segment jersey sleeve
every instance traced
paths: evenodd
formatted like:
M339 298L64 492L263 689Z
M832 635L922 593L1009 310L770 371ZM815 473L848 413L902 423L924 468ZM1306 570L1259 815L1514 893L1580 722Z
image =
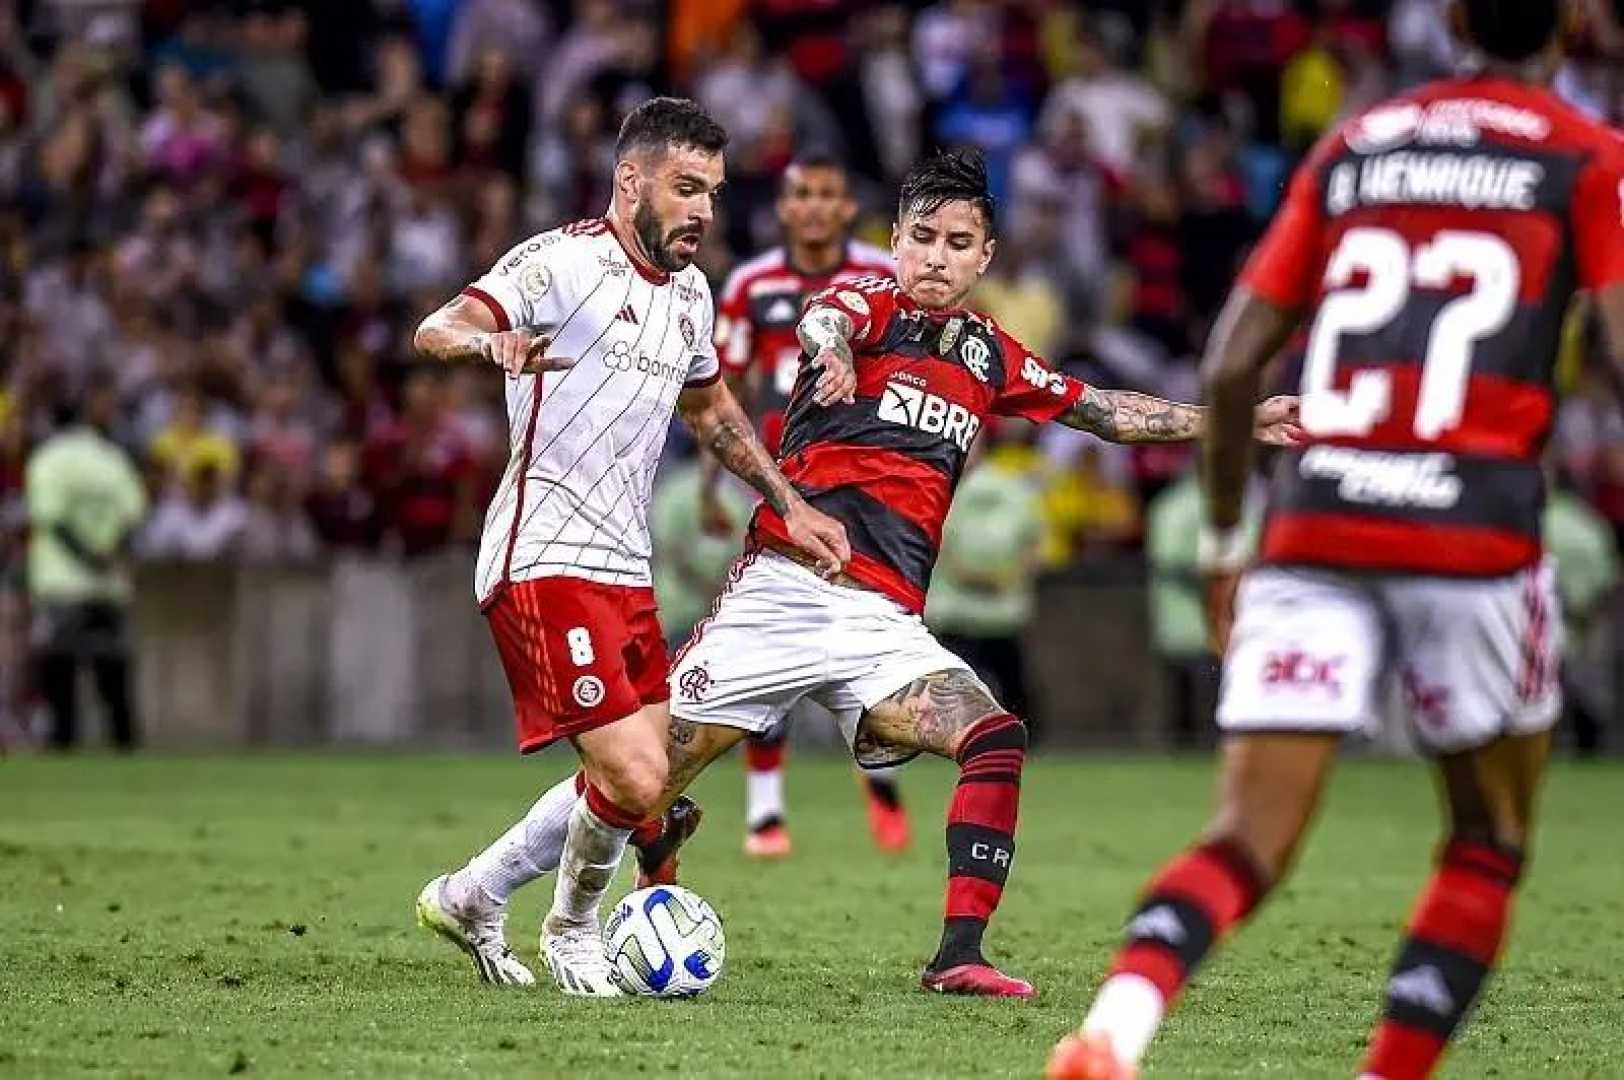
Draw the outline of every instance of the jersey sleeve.
M568 292L568 279L572 271L571 256L579 257L581 242L554 229L521 242L502 256L485 274L462 290L462 295L483 303L495 317L499 330L526 328L548 330L560 324L568 314L563 298Z
M732 376L742 375L751 367L752 328L750 319L746 275L736 270L726 281L718 307L715 332L713 338L722 370Z
M852 321L854 330L851 343L854 348L876 345L883 336L886 327L898 310L897 298L898 288L894 281L876 275L857 279L832 286L815 295L807 304L807 311L820 306L833 308L846 314Z
M1293 309L1306 307L1318 292L1317 267L1324 221L1319 175L1325 152L1311 154L1292 178L1285 198L1263 239L1253 251L1241 274L1240 283L1262 299L1282 308Z
M1608 143L1588 164L1577 181L1572 207L1572 234L1575 244L1579 288L1593 290L1624 284L1624 140L1613 136Z
M690 339L693 347L689 362L688 372L684 384L685 388L696 388L706 386L716 382L722 375L716 343L717 332L710 290L702 274L695 273L703 299L698 309L703 313L703 323L698 332ZM679 322L689 317L685 313L679 316Z
M1088 388L1082 381L1054 369L1002 329L997 329L996 333L1004 355L1005 376L1003 385L991 404L991 411L997 415L1022 418L1039 423L1050 421L1075 405Z

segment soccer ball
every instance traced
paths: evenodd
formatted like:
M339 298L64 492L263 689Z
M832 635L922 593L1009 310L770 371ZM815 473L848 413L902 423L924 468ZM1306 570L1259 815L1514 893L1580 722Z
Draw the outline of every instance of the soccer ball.
M640 889L621 899L605 923L605 942L616 980L626 994L659 997L693 997L708 991L722 972L726 943L720 917L708 902L690 890L672 884Z

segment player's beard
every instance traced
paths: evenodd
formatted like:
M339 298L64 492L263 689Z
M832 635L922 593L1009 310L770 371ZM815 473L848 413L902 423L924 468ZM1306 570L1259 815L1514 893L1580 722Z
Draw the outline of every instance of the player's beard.
M702 233L697 227L687 226L664 232L649 202L642 202L634 212L633 225L639 240L657 268L667 272L677 272L686 268L691 261L690 257L676 252L673 247L675 241L684 236L692 236L697 239L702 238Z

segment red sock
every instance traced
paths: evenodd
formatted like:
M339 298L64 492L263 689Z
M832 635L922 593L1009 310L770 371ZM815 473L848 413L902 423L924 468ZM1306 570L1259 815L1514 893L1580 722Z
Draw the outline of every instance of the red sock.
M1420 1080L1429 1076L1481 990L1505 938L1511 902L1522 867L1522 854L1487 843L1455 837L1446 844L1438 867L1418 900L1388 983L1384 1016L1374 1032L1362 1071L1387 1080Z
M747 767L750 771L763 772L777 771L782 768L786 752L785 740L763 741L752 739L746 742L745 753Z
M967 732L958 757L960 776L949 807L946 833L949 864L943 939L931 967L937 971L967 963L984 963L980 943L988 921L998 905L1013 861L1021 775L1027 743L1026 727L1017 717L1001 713L982 719Z
M644 823L640 816L626 811L617 805L594 784L587 782L584 789L585 799L588 809L606 824L616 828L634 830ZM653 824L658 825L660 821L656 818Z
M1211 948L1254 910L1266 891L1263 879L1245 853L1225 842L1209 842L1184 853L1161 869L1126 928L1127 942L1114 959L1110 975L1135 974L1148 980L1158 988L1166 1005L1170 1006Z

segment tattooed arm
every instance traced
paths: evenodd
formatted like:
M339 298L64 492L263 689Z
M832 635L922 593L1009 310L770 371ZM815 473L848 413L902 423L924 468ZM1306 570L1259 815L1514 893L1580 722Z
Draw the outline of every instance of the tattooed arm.
M1104 390L1090 385L1077 403L1056 419L1068 426L1095 434L1108 441L1122 443L1169 442L1198 439L1205 430L1205 409L1128 391Z
M797 327L797 337L806 355L812 357L811 364L823 370L814 390L813 400L820 405L853 401L856 385L854 358L850 343L854 330L852 319L844 312L831 306L814 304L803 316Z
M1122 443L1182 442L1203 438L1207 431L1208 411L1205 407L1177 403L1135 392L1100 389L1090 385L1076 404L1057 418L1063 424L1095 434L1108 441ZM1292 445L1300 433L1297 425L1298 399L1280 395L1258 404L1253 411L1253 439L1271 445Z
M722 380L706 386L685 389L678 398L677 409L701 445L725 468L759 491L769 506L784 518L793 542L815 558L821 568L831 575L843 569L851 554L843 525L809 505L783 475L756 435L752 424Z

